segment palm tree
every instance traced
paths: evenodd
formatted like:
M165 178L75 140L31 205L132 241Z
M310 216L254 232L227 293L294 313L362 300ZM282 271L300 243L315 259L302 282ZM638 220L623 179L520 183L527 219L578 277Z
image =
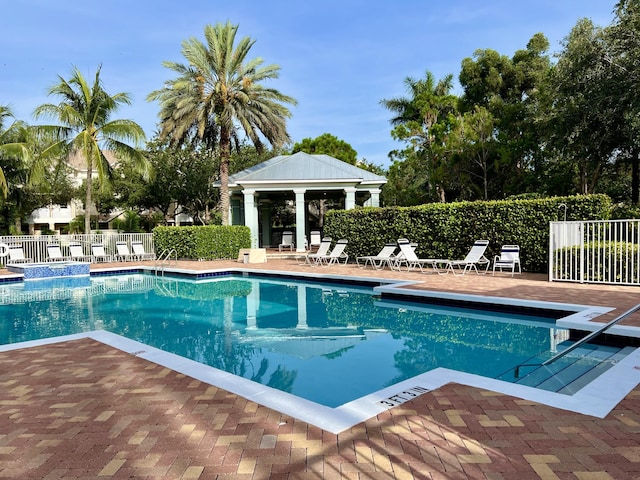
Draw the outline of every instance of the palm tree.
M8 106L0 105L0 161L3 157L8 158L19 159L26 164L31 157L31 153L25 141L25 131L27 127L22 122L14 121L5 129L5 123L8 119L13 118L13 114ZM5 175L1 165L0 166L0 193L6 200L9 190Z
M50 88L49 94L62 98L59 104L45 104L38 107L33 114L36 118L47 116L59 122L61 126L39 126L42 131L55 132L58 140L49 148L55 150L63 149L71 153L80 152L86 161L85 233L90 233L90 210L92 203L92 171L96 168L101 188L106 190L110 184L111 168L103 152L110 151L118 158L130 160L138 171L147 179L151 174L151 166L138 147L146 138L141 126L131 120L111 120L112 114L122 105L131 105L130 95L122 92L111 96L104 89L100 80L100 66L96 73L93 85L88 84L79 70L74 68L70 79L66 80L59 76L59 83Z
M423 184L418 189L436 193L441 202L445 201L445 183L442 173L448 171L445 152L449 134L452 130L452 124L458 113L457 108L458 98L450 93L453 86L453 77L450 73L437 82L432 72L427 71L424 79L415 79L409 76L403 81L410 96L382 100L380 103L394 114L391 123L394 127L392 136L407 143L408 147L405 153L409 153L418 161L417 165L426 167ZM415 178L421 183L422 172Z
M164 87L149 94L148 100L160 102L160 135L162 139L169 138L172 143L180 144L190 142L203 144L212 154L217 146L220 157L220 212L225 225L229 224L229 201L228 180L231 147L239 148L241 139L238 133L243 132L260 152L263 146L261 137L275 147L279 147L291 141L286 129L286 119L292 115L283 104L296 104L295 100L271 88L266 88L259 83L265 80L278 78L280 67L276 65L262 66L262 58L247 60L247 56L255 41L247 36L235 44L238 25L227 24L207 25L204 31L206 44L194 38L182 42L182 52L189 65L167 61L162 64L177 73L178 77L165 83Z

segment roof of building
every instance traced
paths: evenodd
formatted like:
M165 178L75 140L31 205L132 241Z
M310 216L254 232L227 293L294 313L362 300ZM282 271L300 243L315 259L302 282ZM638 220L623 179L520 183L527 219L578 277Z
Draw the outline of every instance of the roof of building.
M302 152L298 152L292 155L281 155L259 164L229 176L229 185L256 182L286 182L309 181L325 181L329 182L354 181L362 183L386 184L386 178L342 161L328 155L320 154L313 155Z
M67 159L67 163L73 168L78 171L86 172L87 164L85 157L82 151L75 150L70 153ZM104 150L102 152L109 163L112 167L116 165L119 161L119 160L112 151ZM96 171L97 167L96 165L93 165L93 170Z

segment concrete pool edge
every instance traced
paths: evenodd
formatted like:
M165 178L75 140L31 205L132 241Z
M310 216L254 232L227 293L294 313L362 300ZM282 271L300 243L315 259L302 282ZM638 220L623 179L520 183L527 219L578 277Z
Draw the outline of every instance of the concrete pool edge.
M334 434L338 434L407 401L419 399L421 394L441 387L450 383L465 385L577 413L603 418L640 383L640 349L636 349L625 358L575 394L571 396L442 368L438 368L334 408L327 407L197 362L104 330L98 330L84 333L4 345L0 345L0 353L21 349L88 338L216 387L220 388L293 418L303 421Z

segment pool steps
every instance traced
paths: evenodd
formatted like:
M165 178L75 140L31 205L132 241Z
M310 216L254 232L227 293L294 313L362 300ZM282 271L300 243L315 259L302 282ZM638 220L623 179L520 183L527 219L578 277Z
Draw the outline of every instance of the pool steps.
M577 348L570 354L549 365L539 365L526 371L521 370L517 378L512 370L504 373L497 379L509 382L533 387L552 392L571 395L613 366L636 349L632 347L617 347L586 344ZM542 356L543 355L528 359L527 363L542 363L550 355ZM569 348L575 342L563 342L560 347Z

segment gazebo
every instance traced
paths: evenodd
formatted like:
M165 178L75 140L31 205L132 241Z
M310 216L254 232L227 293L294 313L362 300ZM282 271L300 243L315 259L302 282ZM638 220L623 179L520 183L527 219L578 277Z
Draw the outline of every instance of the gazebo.
M380 189L387 182L386 178L324 154L315 155L299 152L292 155L281 155L237 173L229 176L230 210L230 220L232 225L246 225L251 229L252 248L276 246L282 228L295 231L295 245L298 252L304 251L306 236L310 229L314 215L309 208L309 203L315 200L331 201L335 205L348 210L359 206L379 206ZM295 208L294 226L279 225L274 210L277 205L283 205L289 208Z

